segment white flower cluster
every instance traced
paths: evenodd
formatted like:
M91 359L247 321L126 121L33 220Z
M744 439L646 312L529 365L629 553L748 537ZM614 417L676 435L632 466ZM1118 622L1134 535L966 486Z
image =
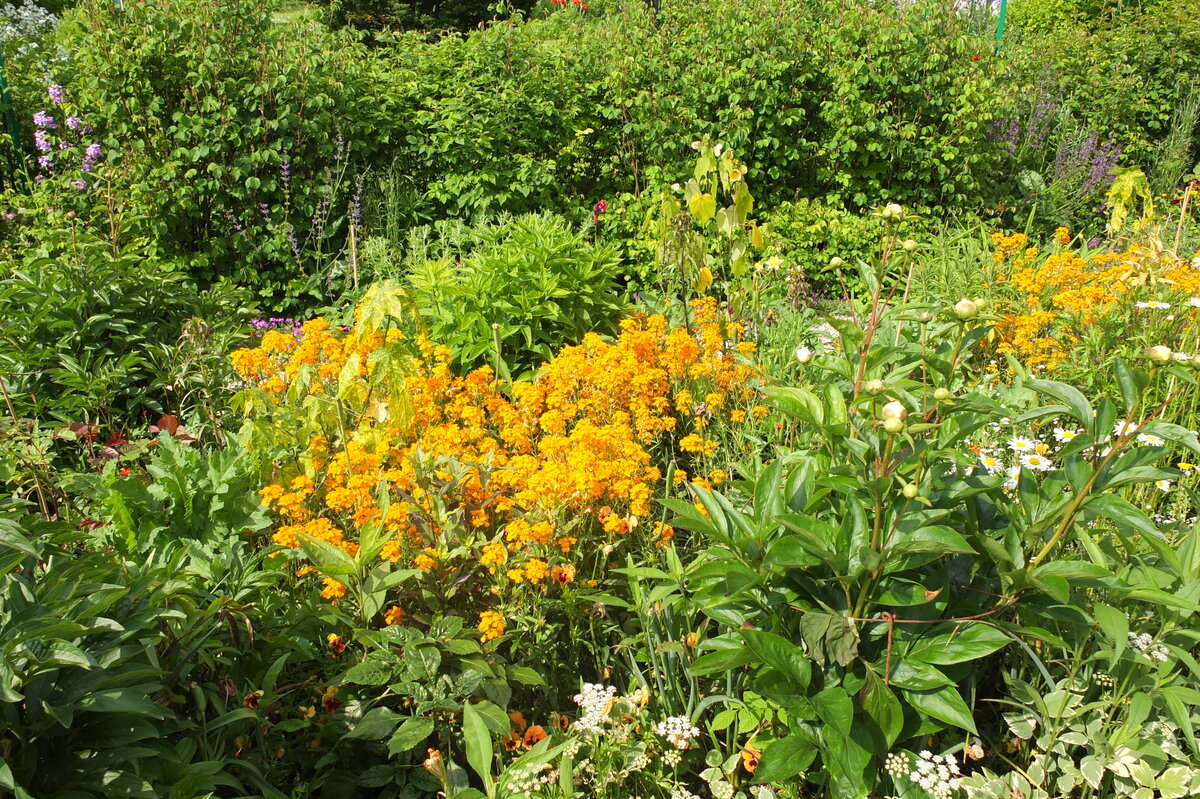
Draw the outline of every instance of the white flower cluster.
M1128 635L1128 644L1130 648L1144 655L1152 661L1160 663L1166 662L1169 657L1169 650L1162 644L1153 642L1153 637L1146 633L1137 634L1130 631Z
M529 798L539 795L543 787L554 785L559 779L559 771L554 771L548 763L536 768L517 768L508 773L508 786L511 791L522 796Z
M598 684L584 684L580 693L574 697L574 701L583 711L583 715L575 724L575 729L582 732L593 731L600 732L608 720L608 713L617 695L617 691L615 687Z
M39 48L39 39L48 35L57 24L57 18L52 14L31 0L25 0L19 7L9 3L0 8L0 43L19 42L14 53L18 56L22 56Z
M698 728L692 725L688 718L680 716L681 717L670 717L656 725L655 731L660 736L664 738L679 750L688 749L688 741L699 736L700 732Z
M915 768L909 773L909 779L920 786L935 799L948 799L959 787L962 774L953 755L934 755L926 749L919 753Z
M1092 681L1098 686L1104 689L1112 689L1115 685L1115 680L1108 672L1098 671L1092 675Z
M884 767L894 781L897 781L911 772L911 761L906 753L900 753L890 753L886 756Z

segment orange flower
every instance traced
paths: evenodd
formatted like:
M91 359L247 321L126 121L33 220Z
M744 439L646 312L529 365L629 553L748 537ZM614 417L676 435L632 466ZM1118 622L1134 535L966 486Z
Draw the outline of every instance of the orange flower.
M549 736L543 728L537 724L528 728L525 733L522 741L524 748L529 749Z
M484 642L498 638L504 634L505 630L505 624L503 616L495 611L488 610L481 613L479 622L477 628L482 634L482 640Z
M523 715L520 711L510 711L508 715L510 719L522 732L527 729L527 723Z
M346 645L343 637L335 634L329 634L327 637L327 643L330 648L339 654L346 649Z
M384 619L386 625L402 625L407 613L398 606L392 606L385 612Z
M741 751L741 756L743 765L748 772L754 773L759 763L761 756L761 752L755 747L751 743L747 743Z
M554 581L558 582L560 586L564 586L574 580L576 570L573 565L568 564L566 565L556 565L551 568L551 577Z

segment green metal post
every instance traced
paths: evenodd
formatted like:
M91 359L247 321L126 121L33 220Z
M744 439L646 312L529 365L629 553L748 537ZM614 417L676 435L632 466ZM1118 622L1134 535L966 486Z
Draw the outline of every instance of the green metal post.
M996 52L999 53L1001 48L1005 27L1008 0L1000 0L999 12L999 16L996 34Z

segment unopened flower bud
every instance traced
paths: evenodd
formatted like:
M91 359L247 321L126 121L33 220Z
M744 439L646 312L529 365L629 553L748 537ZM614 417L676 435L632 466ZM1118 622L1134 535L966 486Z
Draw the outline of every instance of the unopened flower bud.
M814 356L814 354L812 350L805 346L800 346L795 352L796 359L802 364L806 364L810 362Z
M927 323L933 320L934 316L930 311L924 311L917 314L915 318L919 322L923 323Z
M903 486L902 491L903 495L908 499L912 499L918 496L919 492L918 486L914 484L908 483Z
M871 394L877 394L884 390L884 385L881 379L872 379L866 381L863 385L864 392Z
M884 420L895 419L902 421L907 417L907 409L900 401L894 400L884 405L881 411L881 416Z
M962 320L970 319L976 316L978 312L978 307L976 303L970 300L964 298L954 305L953 311Z
M1145 354L1147 359L1159 363L1170 363L1173 359L1173 354L1171 349L1162 345L1157 345L1149 348Z
M904 251L909 253L913 252L918 249L918 244L915 240L911 239L907 239L902 242L901 246Z
M830 259L829 264L830 268L839 268L845 264L844 260L837 256L835 256Z
M901 205L894 203L888 203L884 209L888 216L898 220L903 217L904 211Z
M883 426L886 431L893 434L901 432L904 428L904 423L901 419L895 418L888 418L883 422Z
M935 390L933 395L935 399L940 402L949 399L950 395L950 391L944 387L940 387Z

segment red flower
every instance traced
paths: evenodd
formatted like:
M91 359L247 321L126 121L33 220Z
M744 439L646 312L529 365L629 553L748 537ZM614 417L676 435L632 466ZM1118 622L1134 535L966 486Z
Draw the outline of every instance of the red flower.
M118 472L120 476L127 476L130 474L130 470L127 468L122 467L124 468L119 469L119 472Z

